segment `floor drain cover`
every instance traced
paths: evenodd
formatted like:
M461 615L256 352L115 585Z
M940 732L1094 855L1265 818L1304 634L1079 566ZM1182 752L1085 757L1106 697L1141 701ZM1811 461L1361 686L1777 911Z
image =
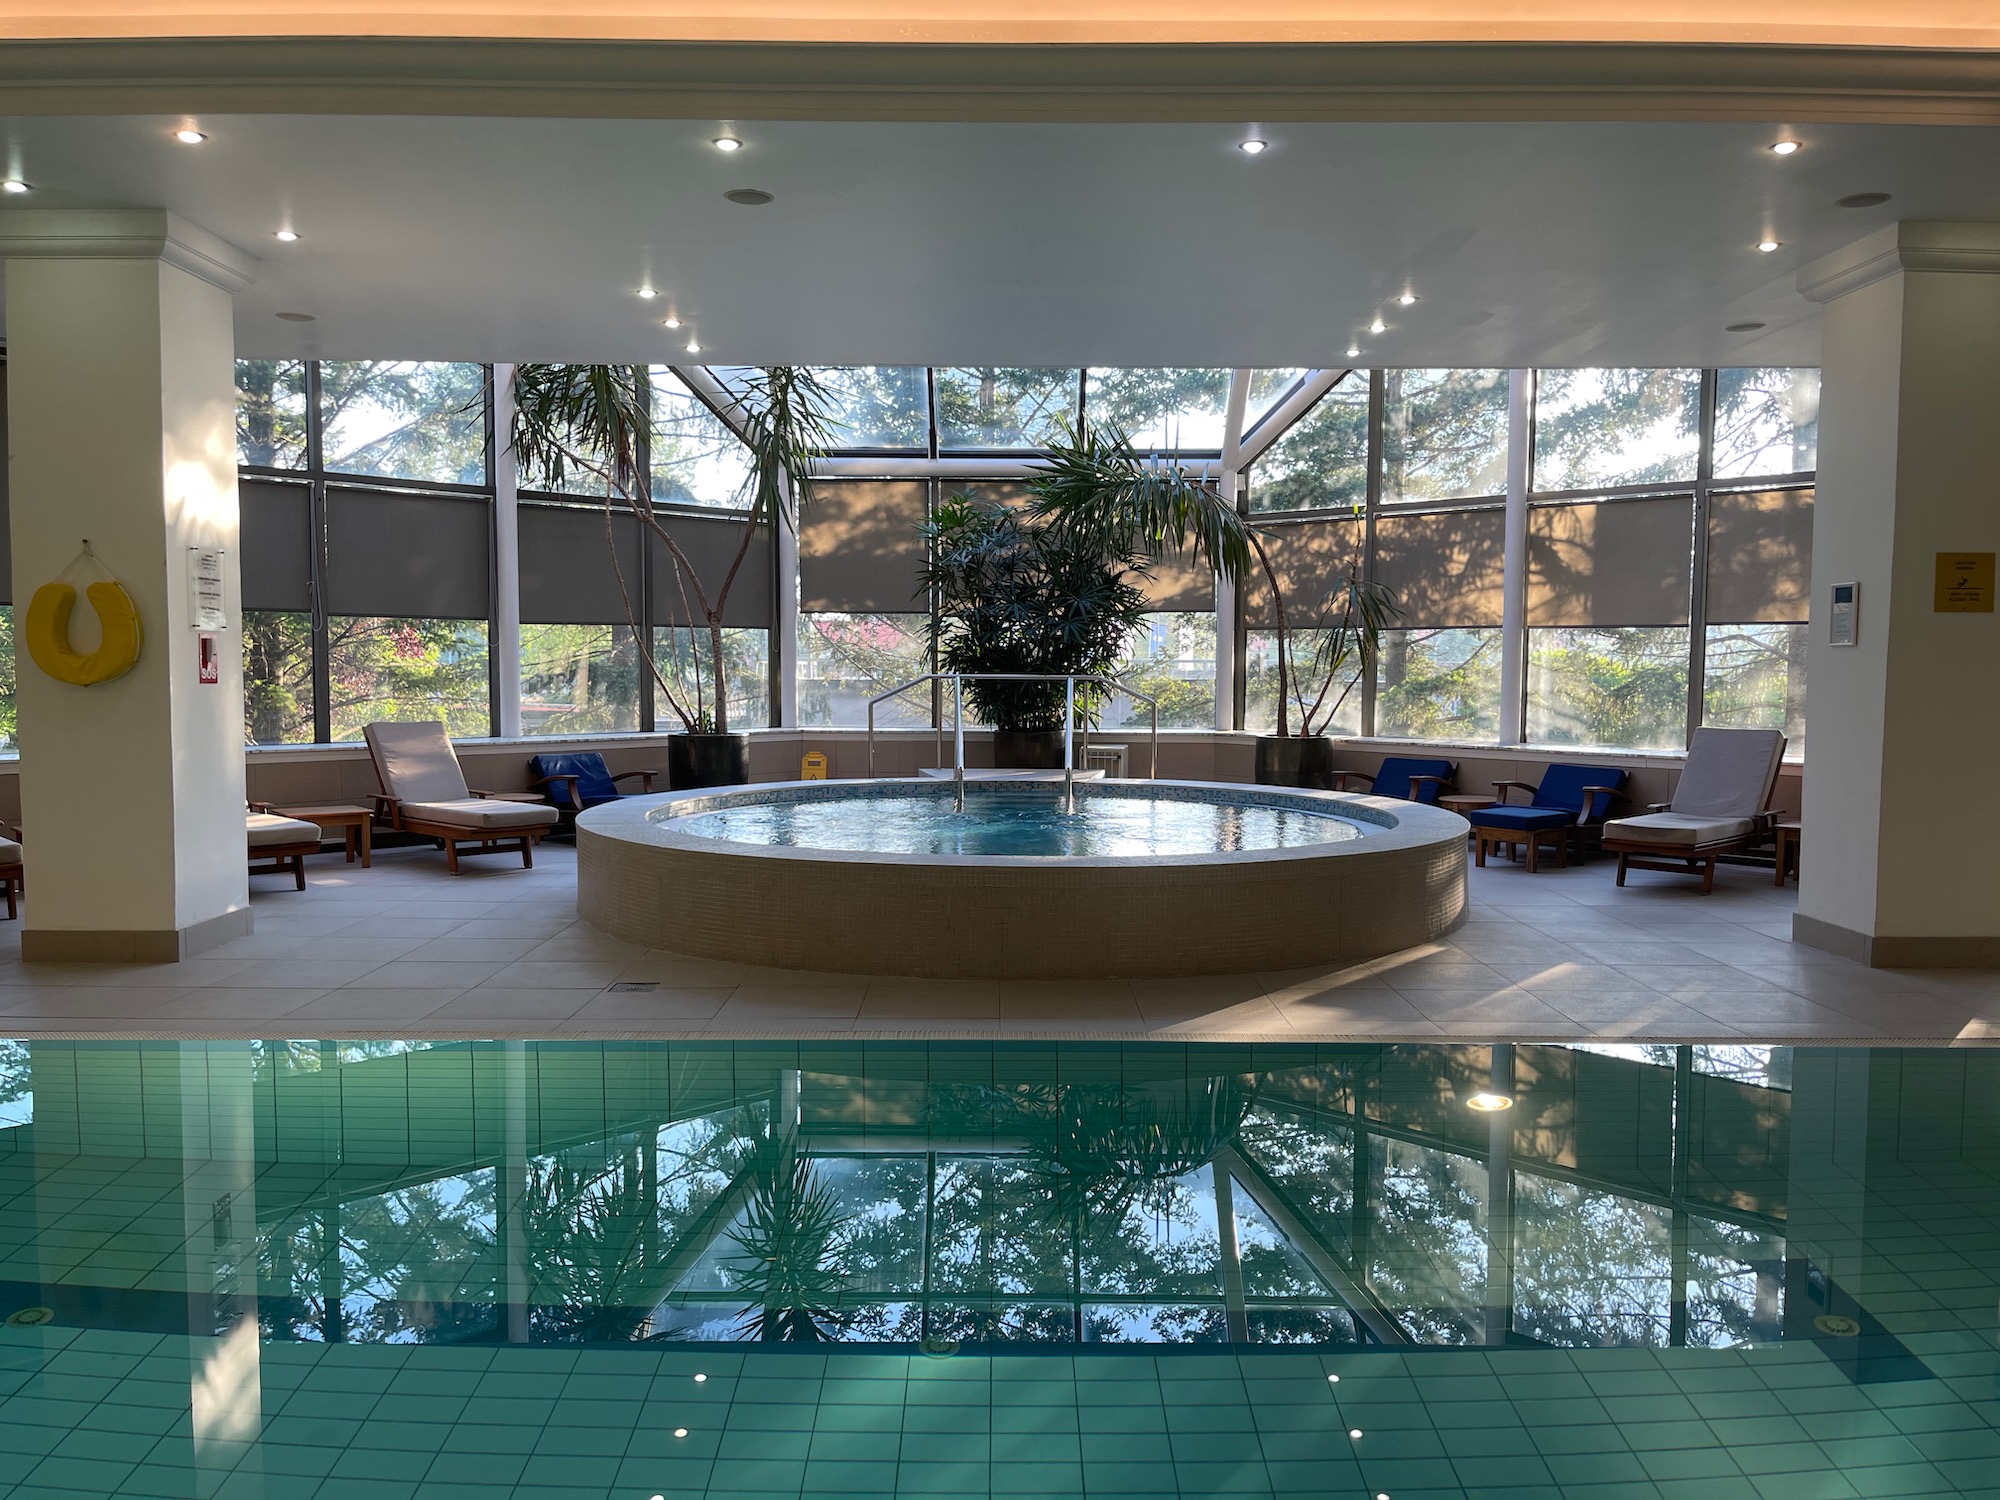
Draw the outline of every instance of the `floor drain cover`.
M650 992L658 990L658 982L650 981L642 982L617 982L608 987L610 993L629 993Z

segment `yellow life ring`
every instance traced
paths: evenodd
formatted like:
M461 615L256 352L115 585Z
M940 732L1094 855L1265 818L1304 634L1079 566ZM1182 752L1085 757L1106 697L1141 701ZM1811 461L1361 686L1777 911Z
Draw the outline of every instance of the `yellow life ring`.
M100 622L101 640L96 650L86 656L71 649L68 637L69 621L78 595L74 584L56 581L37 588L30 601L25 623L25 640L32 659L43 672L60 681L86 686L115 679L130 670L139 657L142 637L140 621L132 599L116 580L89 583L86 594Z

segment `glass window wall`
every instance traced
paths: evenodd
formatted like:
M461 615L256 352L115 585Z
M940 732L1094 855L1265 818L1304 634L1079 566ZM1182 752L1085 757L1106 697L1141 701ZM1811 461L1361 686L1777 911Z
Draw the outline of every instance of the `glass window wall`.
M1700 370L1555 369L1538 371L1535 406L1533 487L1537 492L1595 490L1626 486L1684 484L1697 478L1701 433Z
M798 629L798 713L802 726L865 726L868 699L931 671L926 629L928 616L915 613L827 613L800 614ZM921 687L879 706L876 717L877 726L931 725L931 695Z
M294 470L306 468L309 442L305 362L293 360L240 360L236 361L238 463L248 467Z
M1384 504L1453 500L1505 495L1508 442L1508 372L1501 370L1385 370L1382 493Z
M1228 369L1122 368L1090 370L1086 384L1085 411L1090 423L1118 428L1143 453L1219 453L1222 448L1231 374Z
M631 732L640 728L640 674L644 671L630 627L623 624L523 624L520 633L521 732L530 735L552 735Z
M244 610L242 617L246 744L312 743L315 734L312 618L309 613Z
M333 742L359 741L366 723L387 720L409 721L442 720L453 737L479 737L491 733L487 622L470 620L333 617L329 622L330 727Z
M1079 420L1080 371L1073 368L1029 368L955 367L935 369L935 410L940 448L960 450L1020 450L1044 446Z
M769 630L730 626L722 630L722 649L729 723L733 730L762 727L769 723ZM689 684L696 694L696 710L713 701L713 671L710 636L705 629L697 631L684 627L654 626L653 634L655 661L670 682ZM662 702L656 710L656 725L662 729L679 728L670 708Z
M486 482L485 371L481 365L379 361L371 362L322 362L319 367L323 467L330 472L436 483L480 485Z
M1500 698L1499 682L1502 634L1498 628L1392 629L1384 633L1378 666L1376 734L1391 738L1458 740L1492 739L1497 733Z
M1350 373L1258 458L1251 472L1250 510L1259 513L1319 510L1347 510L1364 505L1368 494L1369 442L1369 382L1364 374Z
M656 503L727 509L747 508L751 497L751 472L746 449L714 411L670 368L657 366L650 369L654 428L651 446L652 492Z
M1714 445L1714 477L1721 479L1802 473L1816 469L1820 370L1807 368L1718 369Z
M930 402L927 370L923 367L820 367L812 371L835 402L837 421L830 446L839 449L927 453L930 434Z
M1685 747L1689 671L1687 627L1551 627L1530 629L1527 656L1527 737L1530 743L1639 749L1680 749Z

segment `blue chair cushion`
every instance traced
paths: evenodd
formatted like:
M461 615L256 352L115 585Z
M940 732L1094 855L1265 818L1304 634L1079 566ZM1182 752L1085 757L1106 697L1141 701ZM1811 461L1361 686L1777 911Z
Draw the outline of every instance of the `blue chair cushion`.
M621 799L622 795L612 780L601 754L594 751L535 755L530 762L530 776L536 780L554 776L576 776L578 798L586 808ZM563 787L544 788L557 804L566 804L568 800Z
M1558 809L1548 809L1516 805L1488 807L1467 813L1468 820L1476 827L1523 832L1569 827L1575 824L1575 814Z
M1440 789L1436 784L1426 782L1412 783L1411 776L1435 776L1449 781L1453 774L1453 765L1448 760L1405 757L1387 757L1381 763L1370 789L1374 795L1435 805Z
M1552 764L1546 770L1531 804L1536 808L1559 809L1575 817L1581 815L1587 821L1601 820L1608 811L1608 798L1594 794L1590 799L1595 805L1586 812L1584 788L1594 786L1621 789L1628 775L1624 770L1599 766Z

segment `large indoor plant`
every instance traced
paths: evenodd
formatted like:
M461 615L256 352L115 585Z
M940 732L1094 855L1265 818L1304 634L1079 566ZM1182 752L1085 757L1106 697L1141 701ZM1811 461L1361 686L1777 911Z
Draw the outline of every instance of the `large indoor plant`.
M1254 565L1271 594L1276 640L1277 694L1274 733L1257 737L1257 779L1268 784L1329 788L1333 779L1331 745L1324 732L1359 677L1331 692L1349 660L1371 663L1386 621L1399 611L1391 591L1362 578L1357 559L1334 589L1315 604L1316 645L1303 663L1298 658L1282 582L1259 529L1249 522L1213 476L1170 459L1140 455L1120 431L1103 426L1082 428L1049 447L1044 471L1031 484L1030 515L1055 531L1111 556L1178 557L1204 565L1238 585Z
M927 555L921 583L938 604L928 627L939 668L954 673L1106 674L1147 609L1144 594L1131 580L1144 571L1144 558L1105 549L1097 540L1041 523L1018 509L984 505L961 493L945 499L921 527ZM1066 689L1061 681L1017 682L972 679L965 684L965 699L980 719L993 726L995 766L1052 769L1063 765ZM1103 695L1081 686L1076 699L1079 719L1088 719Z
M653 432L651 385L644 366L528 364L514 370L512 446L520 467L560 489L570 474L586 475L602 490L607 546L636 647L682 731L669 738L669 782L674 788L741 783L748 781L748 737L730 732L723 626L728 600L760 526L795 528L812 497L814 464L823 456L833 424L832 400L808 370L790 365L751 370L728 390L722 416L744 441L750 462L747 505L739 512L740 540L720 576L701 577L676 537L677 513L656 503L643 454ZM613 522L619 513L631 514L667 555L688 617L700 621L685 660L676 652L662 664L618 558Z

